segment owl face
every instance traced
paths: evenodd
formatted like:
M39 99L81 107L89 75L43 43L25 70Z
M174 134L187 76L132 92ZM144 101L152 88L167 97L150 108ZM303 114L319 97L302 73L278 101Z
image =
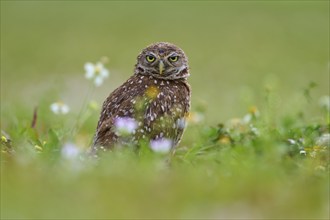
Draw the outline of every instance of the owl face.
M149 46L143 50L138 57L136 66L135 71L136 74L149 75L153 76L157 78L166 79L174 79L187 78L189 75L188 68L188 63L187 58L182 50L176 46L170 43L160 42L161 43L156 43Z

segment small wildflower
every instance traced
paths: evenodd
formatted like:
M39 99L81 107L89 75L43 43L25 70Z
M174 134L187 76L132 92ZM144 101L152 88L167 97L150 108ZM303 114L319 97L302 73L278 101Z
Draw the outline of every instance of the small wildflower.
M84 66L86 73L85 72L85 77L88 79L94 80L94 84L97 86L103 85L102 84L103 82L105 78L106 78L109 76L109 72L104 66L101 62L99 62L95 64L89 62L84 65Z
M257 117L261 116L260 115L260 113L257 107L255 106L253 106L249 108L249 112L252 116Z
M259 129L251 125L250 127L251 131L254 135L259 136L260 134Z
M300 152L298 152L302 155L306 155L306 151L304 150L300 150Z
M150 143L150 148L154 151L160 153L168 153L170 150L172 146L172 141L170 139L164 138L160 138L162 139L152 140Z
M93 110L98 110L99 108L99 106L97 102L95 101L90 101L88 105L89 108Z
M286 140L292 145L295 145L296 143L296 141L292 139L290 139Z
M248 124L254 119L258 118L260 115L260 113L258 109L256 108L258 107L253 106L249 108L248 112L242 119L242 123L244 124Z
M225 135L223 136L221 136L218 141L220 142L218 143L225 144L230 144L231 142L231 140L229 136Z
M10 137L3 131L0 132L4 134L1 135L1 152L4 153L8 153L10 154L14 152L14 150L12 149Z
M1 142L7 143L8 142L7 138L3 135L1 137Z
M65 143L61 150L61 154L62 156L63 157L67 159L73 159L77 158L77 155L78 157L80 153L80 149L74 144L69 142L67 143Z
M137 128L137 123L133 118L127 117L119 117L115 119L115 123L116 133L119 135L126 135L134 133L136 128Z
M41 146L37 145L34 146L34 147L38 152L39 150L39 152L43 150L43 148Z
M246 114L242 119L243 124L249 124L250 123L252 119L252 115L249 113L250 114Z
M324 108L329 111L330 109L330 96L322 96L319 100L319 105L323 108Z
M188 122L197 123L199 123L204 120L204 115L202 113L198 112L190 112L187 118Z
M330 133L325 133L327 134L324 134L316 139L316 144L320 146L325 146L330 147Z
M64 103L59 101L60 102L56 102L52 104L51 104L50 108L53 113L58 114L67 114L70 110L69 106L65 104Z

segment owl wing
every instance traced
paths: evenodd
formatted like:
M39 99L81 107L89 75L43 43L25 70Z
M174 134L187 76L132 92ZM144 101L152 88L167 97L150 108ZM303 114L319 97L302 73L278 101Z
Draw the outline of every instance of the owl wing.
M115 143L117 139L113 129L115 117L129 117L133 118L134 114L134 103L135 97L142 96L144 92L143 88L140 86L129 86L136 80L135 76L130 77L125 83L112 92L104 102L102 108L100 118L97 126L96 133L94 139L94 146L99 145L105 146L109 146Z
M173 139L174 147L178 145L181 140L182 137L186 126L186 120L189 113L190 107L190 87L188 84L184 83L183 84L177 92L176 95L178 98L178 103L180 103L179 106L175 104L172 107L171 112L173 116L173 122L174 122L176 126L176 130L174 132L174 137ZM180 107L180 111L179 112L178 107Z

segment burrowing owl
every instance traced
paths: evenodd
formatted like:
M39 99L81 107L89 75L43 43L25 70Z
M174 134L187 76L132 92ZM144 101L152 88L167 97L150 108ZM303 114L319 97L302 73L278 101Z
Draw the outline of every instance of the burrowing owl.
M144 49L138 56L133 75L123 84L109 95L107 99L104 101L96 131L92 148L92 152L96 152L101 149L103 150L110 149L117 145L123 145L129 143L137 145L143 141L147 143L164 139L170 141L170 148L174 148L180 141L186 124L185 119L187 117L190 107L190 87L186 80L189 74L188 60L183 50L172 44L164 42L160 42L151 45ZM121 135L116 126L123 123L132 128L129 135Z

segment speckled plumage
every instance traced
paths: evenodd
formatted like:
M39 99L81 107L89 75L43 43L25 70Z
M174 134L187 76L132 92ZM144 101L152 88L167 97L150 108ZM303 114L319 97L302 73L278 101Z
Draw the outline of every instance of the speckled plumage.
M146 48L139 54L133 75L122 85L112 92L104 102L102 107L101 114L97 127L92 148L92 152L96 152L100 149L108 149L118 144L122 144L123 140L118 135L115 131L114 124L117 117L125 117L134 118L138 125L135 131L129 138L125 137L125 141L133 143L137 143L142 139L148 141L164 138L172 140L172 147L175 147L181 139L185 126L185 119L188 114L190 106L190 87L186 80L189 75L187 58L182 50L174 45L169 43L160 42L151 45ZM147 61L146 56L151 56L155 58L154 62ZM172 61L171 59L175 60L177 55L177 61Z

